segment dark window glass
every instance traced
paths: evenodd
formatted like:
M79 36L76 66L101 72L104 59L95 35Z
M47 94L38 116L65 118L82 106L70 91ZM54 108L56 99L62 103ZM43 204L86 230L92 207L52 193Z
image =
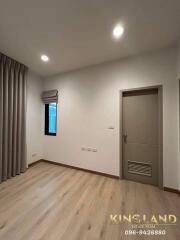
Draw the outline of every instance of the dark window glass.
M45 135L51 135L55 136L56 134L56 130L57 114L57 104L55 103L48 103L50 104L45 104Z

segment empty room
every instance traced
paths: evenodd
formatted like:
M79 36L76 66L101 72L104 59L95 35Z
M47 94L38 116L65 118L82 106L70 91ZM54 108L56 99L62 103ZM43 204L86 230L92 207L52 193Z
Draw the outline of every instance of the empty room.
M180 240L180 235L180 87L180 0L75 0L0 0L0 240L116 240L137 239Z

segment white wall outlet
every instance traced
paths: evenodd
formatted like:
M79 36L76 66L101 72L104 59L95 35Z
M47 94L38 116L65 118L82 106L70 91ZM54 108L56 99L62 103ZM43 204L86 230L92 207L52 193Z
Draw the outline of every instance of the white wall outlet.
M110 130L114 130L116 128L113 126L109 126L108 129Z
M97 149L95 148L85 147L81 147L81 150L84 151L93 152L97 152Z
M91 152L97 152L97 149L95 148L91 150L93 151Z
M32 156L32 157L36 157L37 155L37 153L33 153Z

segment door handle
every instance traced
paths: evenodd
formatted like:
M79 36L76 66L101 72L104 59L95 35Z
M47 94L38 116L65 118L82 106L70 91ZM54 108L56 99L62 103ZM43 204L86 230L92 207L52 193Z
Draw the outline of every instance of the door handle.
M126 144L127 142L127 135L128 137L127 133L124 133L123 135L123 139Z

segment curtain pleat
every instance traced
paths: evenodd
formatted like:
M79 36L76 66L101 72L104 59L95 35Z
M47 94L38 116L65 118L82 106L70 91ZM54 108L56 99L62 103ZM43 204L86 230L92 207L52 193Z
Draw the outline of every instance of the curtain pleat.
M16 175L17 155L17 107L18 85L17 78L18 80L18 66L15 66L18 64L15 64L14 71L14 79L15 85L14 83L13 100L13 125L14 123L13 130L13 149L12 153L13 151L12 158L13 158L12 165L12 176L14 176Z
M9 148L8 153L9 151L8 162L8 178L11 178L12 174L12 143L12 127L11 127L13 124L13 90L14 86L13 75L13 70L12 72L13 67L13 63L11 61L10 65L9 76L9 90L8 88L9 93L9 97L8 112L9 117L8 126L9 131L8 138L8 144Z
M2 82L3 76L3 65L2 61L3 61L1 54L0 57L0 182L2 182L2 175L3 177L2 168L2 153L3 137L3 80Z
M23 65L8 57L0 53L0 182L1 182L10 178L25 171L26 169L26 76L27 68Z
M3 86L4 86L3 91L4 92L3 97L3 124L4 122L3 127L3 163L2 161L3 167L3 179L1 180L6 180L7 178L7 174L8 156L8 122L9 118L8 113L8 83L9 85L8 76L8 65L7 58L5 58L4 61L4 72L3 77L5 80Z
M26 159L27 153L26 136L26 98L27 94L26 96L27 83L26 81L22 81L22 89L25 89L22 92L22 124L21 126L22 130L21 134L22 144L24 147L22 148L21 155L21 165L20 163L21 168L21 172L25 172L25 171L27 167L27 162L23 160ZM26 77L26 71L23 71L22 74L22 79L25 79Z

